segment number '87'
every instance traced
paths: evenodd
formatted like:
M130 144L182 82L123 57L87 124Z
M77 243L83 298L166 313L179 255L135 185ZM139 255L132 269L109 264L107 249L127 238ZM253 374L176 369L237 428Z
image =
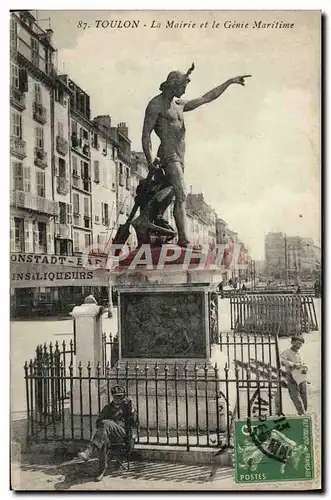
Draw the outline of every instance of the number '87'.
M88 23L87 22L79 21L78 20L77 27L78 28L85 30L88 26Z

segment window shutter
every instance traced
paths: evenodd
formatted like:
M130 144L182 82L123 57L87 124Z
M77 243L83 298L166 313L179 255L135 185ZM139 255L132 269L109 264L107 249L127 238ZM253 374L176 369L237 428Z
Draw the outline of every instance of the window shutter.
M100 174L99 165L99 161L95 160L97 161L94 161L94 181L98 183L100 182Z
M80 161L81 165L81 177L83 180L84 176L84 164L83 160Z
M24 176L24 180L23 191L29 193L31 190L31 171L30 166L24 166L24 170L23 174Z
M84 198L84 215L85 217L89 217L89 198L85 197Z
M73 173L77 174L77 158L76 156L72 156L72 163L73 169Z
M34 251L38 248L39 250L39 236L38 225L37 221L34 221L33 224L33 243Z
M28 219L24 219L25 241L25 253L29 253L33 252L33 225L32 221Z
M104 224L104 204L105 203L101 202L101 214L102 224Z
M15 252L15 224L14 217L11 217L10 220L10 250L11 252Z
M20 68L19 71L19 88L21 92L28 92L28 73L26 69L24 68Z
M73 196L73 210L74 214L79 214L79 197L78 193L74 193Z
M72 206L71 204L67 204L67 222L68 224L72 224Z
M54 252L54 231L51 230L51 225L49 222L46 227L47 241L47 247L46 245L47 250L47 254L53 254Z
M55 176L59 176L59 164L60 158L56 158L55 161Z

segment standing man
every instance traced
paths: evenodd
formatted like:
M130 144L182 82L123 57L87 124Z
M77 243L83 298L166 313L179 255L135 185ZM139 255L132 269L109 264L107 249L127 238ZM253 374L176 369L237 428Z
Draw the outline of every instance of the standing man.
M193 110L218 98L230 85L235 84L245 86L245 79L251 75L240 76L232 78L198 98L187 101L180 99L186 90L186 86L190 81L189 75L194 69L194 63L185 74L178 71L170 72L165 82L160 85L161 93L150 101L146 109L142 135L142 147L147 160L149 171L154 170L151 148L151 134L153 129L160 140L160 144L157 155L160 160L160 167L164 170L167 182L173 186L175 194L174 214L178 235L178 245L185 246L189 244L186 225L186 195L184 181L185 129L183 113Z
M286 378L289 394L294 405L297 411L298 415L304 415L307 410L307 385L306 376L308 369L304 364L300 355L299 351L305 341L302 336L293 336L291 339L291 347L280 354L281 364L285 367L286 373Z

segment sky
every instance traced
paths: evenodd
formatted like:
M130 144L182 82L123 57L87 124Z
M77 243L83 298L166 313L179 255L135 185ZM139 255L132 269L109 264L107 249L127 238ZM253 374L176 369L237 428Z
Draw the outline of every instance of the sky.
M48 28L48 17L54 33L53 42L58 51L56 58L59 72L67 73L90 96L92 117L101 114L110 114L114 125L124 120L128 125L133 150L141 151L141 132L145 109L150 99L159 93L159 86L171 70L178 69L185 72L194 61L195 67L185 98L196 98L234 76L252 74L245 87L233 84L217 100L194 111L185 113L187 150L185 161L185 178L188 190L204 193L205 199L249 247L253 259L264 259L264 235L270 231L281 231L290 236L308 236L320 243L320 20L318 12L300 11L274 12L214 11L153 12L67 11L38 11L37 15L42 27ZM96 28L96 20L140 20L139 29ZM279 21L294 23L293 29L253 29L254 20L266 22ZM196 22L195 28L165 28L166 20ZM223 28L225 21L250 24L245 28ZM78 21L85 22L91 27L84 30L78 27ZM150 28L153 20L161 23L161 28ZM153 150L156 155L158 140L153 138ZM212 21L219 24L219 28L212 28ZM208 26L200 29L201 24L207 22Z

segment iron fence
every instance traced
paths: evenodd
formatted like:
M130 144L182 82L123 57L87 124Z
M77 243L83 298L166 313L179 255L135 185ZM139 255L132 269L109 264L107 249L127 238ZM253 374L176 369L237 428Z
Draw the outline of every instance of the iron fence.
M110 333L107 337L107 333L102 333L102 355L103 373L105 373L107 365L109 364L112 369L115 366L119 358L119 350L118 335L114 336Z
M111 401L111 387L115 384L123 384L139 415L138 444L192 447L232 447L232 419L249 416L252 408L257 405L259 415L265 414L272 415L281 414L281 378L269 365L261 377L259 373L253 378L249 369L240 372L238 365L232 372L227 364L221 370L216 364L212 367L206 365L184 365L157 363L153 366L135 364L122 366L118 364L112 370L108 362L105 375L100 364L93 368L90 363L85 368L79 363L75 371L73 364L69 364L69 370L67 375L62 360L58 368L52 357L48 356L41 367L36 360L25 364L25 376L28 430L28 442L41 441L60 441L87 440L91 438L96 419L104 405Z
M292 295L247 295L237 294L230 297L231 325L231 330L238 332L268 334L290 335L296 333L301 333L319 329L318 328L317 318L313 298L308 296Z

